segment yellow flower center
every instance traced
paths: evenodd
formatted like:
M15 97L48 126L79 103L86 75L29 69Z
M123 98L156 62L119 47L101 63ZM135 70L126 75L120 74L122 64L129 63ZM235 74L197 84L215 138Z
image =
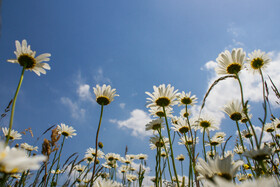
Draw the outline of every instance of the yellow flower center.
M184 127L179 128L179 132L183 134L188 132L189 130L190 129L186 126L182 126Z
M110 99L108 97L104 96L99 96L101 97L96 98L96 102L101 105L108 105L110 103Z
M152 127L153 131L154 130L160 129L161 125L162 124L154 124Z
M155 113L157 114L156 115L159 117L164 117L164 112L160 111L159 111Z
M241 113L237 112L236 112L232 114L231 113L230 118L235 121L238 121L243 118L242 117Z
M274 128L267 128L266 131L269 132L273 132L274 130Z
M238 63L234 63L236 62L232 63L229 65L228 65L226 70L228 74L237 74L241 69L241 65Z
M35 58L27 54L23 54L18 57L18 61L21 66L25 66L26 69L33 69L35 67L36 63L36 62Z
M251 62L251 67L256 70L261 68L264 64L264 63L263 59L259 58L254 58Z
M230 174L226 173L217 173L217 175L227 180L232 180L232 176Z
M65 136L69 136L69 133L65 131L64 130L61 134Z
M209 121L201 121L200 124L201 127L206 128L210 127L211 125Z
M192 102L191 98L187 97L185 97L181 99L181 103L182 103L186 105L188 105L192 103Z
M155 101L157 105L162 107L167 106L170 104L170 99L166 97L161 97L159 98Z

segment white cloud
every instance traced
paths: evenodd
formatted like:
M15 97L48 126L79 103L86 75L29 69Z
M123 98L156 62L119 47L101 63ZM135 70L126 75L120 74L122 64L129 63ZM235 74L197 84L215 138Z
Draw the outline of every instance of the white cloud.
M232 78L228 78L230 79L220 81L212 90L207 98L206 103L204 110L206 112L214 115L219 122L225 117L224 113L220 109L228 102L234 98L241 99L240 93L240 89L237 81ZM245 99L251 102L262 102L263 99L262 94L262 85L260 75L256 74L254 75L243 69L240 75L240 78L242 82ZM270 87L270 82L267 77L267 73L271 77L275 85L280 85L280 65L279 67L280 61L280 52L278 53L269 53L273 55L272 58L273 59L270 63L267 69L265 69L264 74L266 80L269 88L270 88L269 93L270 93L269 98L271 103L273 107L280 107L275 102L277 99ZM211 74L210 78L208 81L208 89L212 83L220 77L215 74L215 62L211 61L206 63L203 69L209 70Z
M85 109L79 107L79 105L75 102L73 102L70 98L66 97L61 97L61 100L62 104L63 104L69 107L69 108L71 112L71 116L76 119L80 119L84 118L85 114Z
M94 77L95 82L98 84L103 84L108 83L106 84L111 84L111 80L107 77L106 78L103 74L103 69L101 68L100 67L97 71L97 73Z
M84 101L90 101L94 103L95 103L95 100L93 98L93 90L91 93L90 88L91 87L87 84L80 84L79 86L78 84L77 92L80 99Z
M124 109L126 104L124 103L120 103L119 105L121 109Z
M235 37L238 37L245 34L245 32L242 28L235 26L235 23L230 23L227 29L227 32Z
M134 109L130 114L130 117L126 120L121 120L111 119L110 122L112 123L116 123L118 126L120 128L132 130L132 135L137 137L150 136L152 133L148 131L145 131L145 125L152 120L148 114L142 110L138 109Z

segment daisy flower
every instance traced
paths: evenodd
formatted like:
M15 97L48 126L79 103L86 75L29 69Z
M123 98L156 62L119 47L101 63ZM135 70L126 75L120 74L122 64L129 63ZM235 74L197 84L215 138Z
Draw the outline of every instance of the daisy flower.
M17 59L10 59L6 61L13 63L17 63L24 67L27 70L34 71L32 72L36 73L39 77L42 72L42 74L46 74L46 73L45 69L49 70L51 69L48 63L40 63L46 61L44 62L51 60L48 58L52 55L48 53L46 53L42 54L36 57L35 56L36 52L31 50L30 47L30 45L27 45L27 41L25 40L22 41L22 45L17 39L15 42L16 47L16 51L14 51L15 55L16 55Z
M98 85L95 86L97 87L93 87L94 93L96 97L96 102L100 105L107 105L111 103L114 99L114 97L115 97L120 95L116 94L116 89L112 89L110 85L106 86L108 85L103 84L103 86L101 87Z
M96 149L90 148L88 148L86 152L86 154L91 154L94 158L96 155ZM104 154L101 150L97 150L97 158L104 158Z
M147 125L146 123L146 127L145 130L147 131L151 130L156 131L164 128L164 123L162 118L160 118L150 121Z
M242 166L243 162L243 161L239 160L241 161L233 162L233 160L232 155L230 155L224 158L220 158L219 156L215 156L214 159L210 158L206 159L208 160L208 163L206 163L203 159L199 158L198 159L198 163L195 168L197 168L196 169L200 175L198 178L199 179L203 179L201 178L207 179L212 178L215 176L219 176L227 180L232 180L235 176L240 166Z
M85 170L86 166L83 166L80 164L76 165L75 165L73 169L74 169L78 172L83 172Z
M242 48L234 49L236 48L234 48L231 53L227 50L224 52L220 53L217 59L216 60L218 64L218 67L216 68L216 72L218 75L237 74L244 68L244 62L246 57L246 53L244 52Z
M249 138L253 136L253 132L252 134L251 130L243 130L241 133L244 138Z
M224 139L222 138L213 137L209 140L211 141L206 144L207 145L216 146L222 144L224 141Z
M229 102L223 109L224 112L229 115L230 118L234 121L238 121L242 119L242 104L237 100L233 100Z
M10 136L10 140L23 139L21 137L23 136L19 133L17 132L19 131L11 130ZM8 135L8 133L9 129L5 127L3 129L2 127L2 131L5 137L9 136Z
M30 145L26 143L22 143L20 146L21 148L26 150L29 151L35 151L33 150L38 151L38 146L34 146L36 147Z
M275 128L280 129L280 120L277 118L276 118L271 122L274 124Z
M195 130L196 130L200 129L202 133L205 130L208 134L210 130L215 130L219 129L215 126L216 124L216 122L212 116L204 114L205 115L203 115L196 121L195 122L193 126L194 126Z
M185 110L187 109L185 108L183 108L180 112L180 116L185 117L183 118L188 118L190 116L190 112Z
M150 143L151 141L150 147L152 150L158 148L156 147L162 148L160 147L164 147L165 144L167 146L169 142L169 139L165 137L162 137L162 139L160 138L161 137L156 135L150 138Z
M277 129L274 128L276 128L275 125L276 124L270 123L266 123L264 126L264 131L265 131L269 133L273 132Z
M137 180L137 176L133 174L127 174L126 177L128 181L132 182Z
M244 153L243 148L241 145L238 145L234 147L234 151L235 153L240 155ZM246 151L246 148L245 149Z
M127 173L125 172L129 171L129 166L127 165L121 165L119 169L119 172L122 173Z
M90 153L86 153L84 157L84 159L88 162L86 163L91 163L92 162L94 158L92 154Z
M247 60L248 63L246 65L247 69L253 73L259 72L260 69L262 69L266 68L268 64L271 60L269 56L264 52L263 52L259 49L254 51L248 55L250 57Z
M186 139L185 137L181 137L179 142L177 143L180 145L188 145L186 144L190 145L193 145L194 143L194 142L191 137L186 136ZM198 144L199 140L199 139L200 138L196 137L195 143Z
M120 187L123 186L119 183L115 181L109 180L109 179L107 180L99 180L94 182L93 187Z
M118 154L112 153L108 153L105 155L105 159L108 161L120 160L120 155Z
M152 93L148 92L144 92L151 98L147 98L148 102L147 108L152 107L166 107L171 106L177 104L176 98L177 96L177 90L174 91L174 87L169 84L166 87L165 84L162 84L158 86L160 87L153 86L154 92Z
M196 102L197 104L197 99L195 95L191 96L191 92L187 93L186 94L183 90L183 92L178 94L177 97L177 98L179 102L178 106L185 105L189 105L193 106Z
M216 132L214 136L212 137L224 139L226 135L224 132Z
M251 158L258 161L261 161L265 159L269 158L269 157L272 153L272 149L267 146L263 146L259 149L253 149L249 151L246 151L243 155L247 157Z
M185 156L182 154L179 155L175 158L180 161L184 161L185 160Z
M74 132L77 130L73 129L73 127L65 125L66 124L61 123L61 125L58 125L57 128L59 134L61 134L67 138L70 137L72 138L72 136L76 136L77 134Z
M0 153L1 157L0 162L0 172L12 174L10 173L16 173L25 171L30 169L32 170L36 170L40 168L40 162L45 161L47 157L40 155L29 157L27 155L25 150L14 148L10 148L9 146L5 146L3 142L0 142Z
M137 157L139 160L147 160L148 156L147 154L138 154Z
M188 124L187 121L182 118L179 118L177 122L177 124L173 124L171 125L175 126L170 128L177 132L180 132L182 134L187 133L190 129Z
M157 117L163 117L165 116L164 113L163 108L161 107L150 107L149 111L152 116ZM166 107L165 110L167 118L168 117L172 117L173 109L170 107Z

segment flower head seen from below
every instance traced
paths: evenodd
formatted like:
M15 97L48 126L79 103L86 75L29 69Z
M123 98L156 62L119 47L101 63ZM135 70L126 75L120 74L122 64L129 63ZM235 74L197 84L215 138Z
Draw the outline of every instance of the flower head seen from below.
M74 132L77 130L73 129L73 127L65 125L66 124L60 123L62 124L57 126L58 133L66 137L66 138L71 137L72 139L72 136L76 136L77 134Z
M20 146L21 148L26 150L29 151L38 151L38 146L35 146L35 147L26 143L22 143Z
M25 40L22 41L22 45L18 40L15 41L16 47L16 51L14 52L17 58L18 59L9 59L8 62L15 63L17 63L24 67L27 71L28 70L35 72L39 77L42 72L42 74L46 74L46 73L45 69L49 70L51 69L48 63L42 63L40 62L45 62L51 60L48 58L52 55L48 53L46 53L42 54L36 57L35 56L36 52L31 50L30 47L30 45L27 45L27 41Z
M233 162L233 159L231 154L224 158L220 158L219 156L214 156L214 159L210 158L206 159L208 160L208 163L206 163L203 159L199 158L199 162L196 166L196 169L199 173L200 174L199 179L203 179L202 178L206 179L210 179L214 177L215 176L219 176L227 180L232 180L235 176L239 168L244 162L240 160L236 162Z
M180 117L177 122L177 124L173 124L172 122L173 127L170 128L172 129L176 132L181 132L179 133L184 134L186 133L190 130L187 120L184 119Z
M223 109L224 112L234 121L238 121L242 119L242 106L241 102L240 102L237 100L233 100L229 102Z
M243 154L246 158L247 157L251 158L257 161L261 161L266 159L269 158L269 157L272 153L272 149L267 146L263 145L265 146L261 146L260 149L253 149L249 151L247 151Z
M175 158L179 161L184 161L185 160L185 156L182 154L179 155Z
M238 74L244 67L244 62L246 57L246 53L244 52L242 48L234 49L236 48L234 48L231 53L227 50L219 54L218 58L216 60L218 64L218 66L216 69L216 73L219 75Z
M114 99L114 97L118 96L120 95L116 94L116 89L112 89L110 85L105 85L104 83L102 87L101 87L98 85L95 86L97 87L93 87L94 93L96 97L96 102L100 105L107 105L111 103Z
M5 147L3 142L0 142L0 172L6 173L8 174L22 172L30 169L35 170L40 168L40 164L39 163L46 160L46 157L42 155L32 156L33 157L28 157L25 150L20 149L16 148L11 148L8 146Z
M219 128L215 126L217 122L216 121L212 116L205 114L203 115L199 118L199 119L195 121L193 127L194 125L195 130L196 130L200 129L202 133L205 130L208 134L210 130L216 130Z
M193 106L196 102L197 104L197 99L195 95L191 96L191 92L187 93L185 93L184 90L181 94L180 92L177 97L179 101L179 105L178 103L179 106L184 105L191 105Z
M150 114L155 117L162 117L166 116L164 114L163 108L162 107L158 108L160 107L151 107L149 110ZM166 107L165 109L165 113L167 117L172 117L173 109L170 107Z
M151 141L150 147L152 150L158 148L163 148L164 146L168 147L169 139L165 137L161 137L160 139L160 136L154 135L156 136L152 136L150 139L150 143Z
M19 131L11 130L10 136L10 140L14 140L18 139L16 140L22 139L22 135L19 133L17 132ZM5 137L7 137L9 129L5 127L3 128L2 129L3 133Z
M151 130L155 131L163 129L164 127L163 119L161 118L157 118L159 119L155 119L151 121L147 124L146 125L146 131Z
M147 108L152 107L166 107L171 106L177 104L176 98L177 96L177 90L174 91L174 87L169 84L166 87L165 84L162 84L158 86L159 87L153 86L154 92L152 93L148 92L144 92L151 98L147 98L148 102Z
M259 72L260 69L265 69L271 60L269 56L264 52L263 52L259 49L254 51L248 55L250 57L247 60L248 63L246 64L247 69L253 73Z

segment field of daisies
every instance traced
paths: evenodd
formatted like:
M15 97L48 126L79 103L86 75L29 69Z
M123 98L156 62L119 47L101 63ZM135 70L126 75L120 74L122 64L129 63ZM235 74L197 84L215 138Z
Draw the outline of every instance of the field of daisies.
M158 187L173 186L182 187L186 186L191 187L198 186L213 187L233 187L266 186L273 187L280 186L279 164L280 144L280 121L276 111L272 111L271 102L268 98L268 94L273 94L277 99L276 103L280 105L279 85L275 85L273 81L264 71L270 64L271 59L268 54L260 50L256 50L248 54L241 48L223 51L219 54L216 60L218 64L216 72L219 76L208 89L204 96L199 115L193 116L190 110L197 102L196 96L184 91L180 92L171 85L162 84L151 88L151 92L147 91L147 109L153 118L149 123L145 124L145 130L154 132L150 139L150 147L154 152L154 157L148 157L145 153L121 155L117 153L104 153L102 143L99 139L104 106L109 107L111 102L118 96L117 90L109 85L96 85L93 89L97 102L100 106L100 113L97 131L95 135L95 147L89 148L83 153L70 155L66 160L61 159L64 144L67 143L67 139L78 136L74 128L65 124L54 125L43 133L49 136L40 143L41 147L23 143L22 134L13 128L17 97L24 79L24 74L30 71L40 75L51 69L48 63L52 54L46 53L37 55L24 39L22 42L15 40L15 58L6 60L21 66L22 70L13 98L0 118L10 117L8 127L2 127L4 138L0 143L0 186L95 186L102 187L127 186L136 187L146 186L144 182L148 177L152 185ZM239 87L240 96L225 104L222 110L232 122L233 130L238 133L228 137L224 132L219 131L215 117L208 114L204 109L208 97L214 87L227 79L232 79ZM243 87L244 83L240 78L240 71L245 73L258 75L262 81L262 116L256 116L251 113L251 108L244 96ZM154 176L147 176L147 159L152 159L155 166L151 168ZM175 145L179 144L186 154L175 155ZM174 106L183 108L178 115L173 110ZM227 146L229 142L234 142L234 149L230 150ZM269 135L269 141L264 141L264 134ZM260 127L262 132L256 133L256 127ZM268 82L274 93L269 93Z

